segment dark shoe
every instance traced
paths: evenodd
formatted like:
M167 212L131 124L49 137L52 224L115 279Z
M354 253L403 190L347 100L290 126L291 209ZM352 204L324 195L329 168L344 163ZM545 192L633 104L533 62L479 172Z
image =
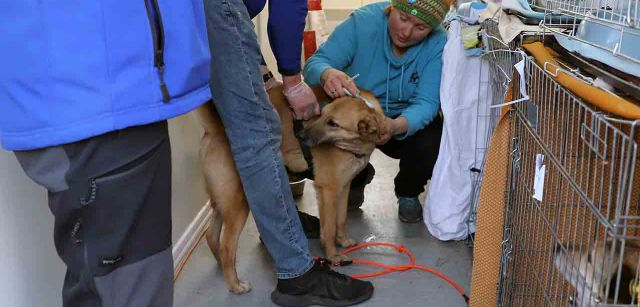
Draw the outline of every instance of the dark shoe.
M371 282L355 279L332 270L328 260L323 259L315 261L314 266L306 273L298 277L290 279L279 279L276 288L271 294L271 298L274 303L278 305L287 307L292 306L307 306L311 305L332 306L348 306L360 303L369 299L373 295L374 288Z
M318 239L320 236L320 223L318 218L298 210L298 215L300 219L305 235L308 239Z
M297 212L301 222L303 230L307 239L318 239L320 236L320 226L319 219L316 217L308 214L297 209ZM259 236L260 243L263 243L261 236Z
M354 179L354 181L352 181L348 197L348 210L352 210L361 207L364 201L364 192L365 186L371 182L375 174L375 170L369 162L364 169Z
M399 207L398 216L401 221L405 223L416 223L423 220L423 210L421 205L417 197L399 197L398 200Z

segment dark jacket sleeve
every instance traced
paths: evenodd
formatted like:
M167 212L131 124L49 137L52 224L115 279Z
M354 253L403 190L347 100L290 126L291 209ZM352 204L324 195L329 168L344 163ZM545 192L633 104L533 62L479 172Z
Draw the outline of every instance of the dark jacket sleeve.
M307 0L269 0L269 17L267 29L271 48L275 56L277 62L278 70L282 75L294 75L299 73L301 69L302 35L304 30L307 13Z
M244 3L247 8L250 18L252 19L260 13L263 9L266 3L266 0L243 0Z

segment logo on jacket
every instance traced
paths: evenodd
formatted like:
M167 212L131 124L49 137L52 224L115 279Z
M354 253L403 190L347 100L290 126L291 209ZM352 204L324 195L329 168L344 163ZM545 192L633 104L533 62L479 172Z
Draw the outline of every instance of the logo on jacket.
M414 71L411 75L409 81L409 83L416 84L418 83L420 77L419 77L418 73Z

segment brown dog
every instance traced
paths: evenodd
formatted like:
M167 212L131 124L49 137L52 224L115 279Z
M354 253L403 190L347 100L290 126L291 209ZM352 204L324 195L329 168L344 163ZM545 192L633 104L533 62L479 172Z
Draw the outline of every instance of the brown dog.
M638 284L635 279L638 272L638 265L640 254L640 241L633 239L628 239L625 244L624 253L621 258L622 251L619 242L614 250L611 241L597 243L590 249L581 251L577 248L570 247L565 253L559 245L555 256L554 263L556 267L566 280L570 282L576 291L576 296L574 300L574 306L581 307L601 306L608 303L614 303L615 290L620 278L620 285L616 304L631 304L634 288ZM609 281L609 297L604 297L607 283Z
M309 140L314 161L314 183L320 208L321 232L321 240L324 247L326 256L335 261L342 259L336 250L336 242L345 247L356 243L346 235L346 217L348 192L351 181L366 165L375 147L374 143L384 119L383 113L375 97L368 93L362 93L376 107L372 110L360 99L345 97L337 99L323 109L321 116L309 121L305 127L305 135ZM249 208L221 121L212 103L207 103L194 111L205 131L201 141L200 156L202 161L207 189L213 211L211 222L206 234L208 244L217 261L222 267L225 280L232 292L238 294L246 293L251 289L250 284L238 279L235 263L238 239L248 217ZM281 86L269 90L269 97L280 116L282 123L282 141L281 150L284 162L288 169L295 172L301 172L308 168L293 131L293 119ZM321 103L329 100L321 88L315 88L314 92ZM225 233L221 237L223 225Z
M324 108L319 118L305 125L304 134L311 148L314 164L314 185L319 205L320 219L320 237L326 256L335 263L343 259L336 250L336 243L343 247L353 246L356 242L348 237L346 231L348 194L351 182L355 176L366 166L375 147L375 140L384 120L384 116L378 102L372 94L362 93L363 97L374 104L374 109L369 108L363 100L346 97L339 98Z

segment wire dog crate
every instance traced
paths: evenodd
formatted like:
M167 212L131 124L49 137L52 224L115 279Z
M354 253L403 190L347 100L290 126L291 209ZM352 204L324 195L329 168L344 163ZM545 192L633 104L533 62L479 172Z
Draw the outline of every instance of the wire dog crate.
M640 28L640 13L638 4L639 0L546 0L548 8L572 17L575 20L580 20L584 18L591 18L599 21L603 23L608 23L618 25L625 27Z
M600 60L608 58L606 54L629 61L635 66L640 64L640 5L640 0L546 0L544 12L545 16L542 25L553 34L563 36L567 39L588 45L577 44L574 48L580 49L583 53L599 57ZM593 46L605 52L589 49L588 46ZM564 18L552 18L561 14Z
M638 129L640 122L616 119L584 102L560 85L531 58L524 56L524 82L529 99L513 105L509 114L512 124L510 132L512 144L509 171L509 193L505 216L502 259L497 306L638 306L638 267L640 260L640 192L638 144L640 140ZM521 98L518 76L514 75L510 86L515 98ZM499 64L513 66L514 62L508 62ZM509 69L501 66L500 72Z
M470 210L467 224L470 229L475 227L477 220L478 204L488 146L489 142L500 116L500 104L506 100L506 94L513 77L513 64L521 60L521 53L514 51L519 45L521 40L515 40L509 44L504 43L500 38L497 21L490 19L483 21L481 33L482 41L485 51L482 56L489 65L482 65L480 69L489 69L489 79L487 84L481 84L489 89L485 91L479 90L478 95L488 95L494 104L492 105L477 104L476 139L474 166L470 170L472 184Z

